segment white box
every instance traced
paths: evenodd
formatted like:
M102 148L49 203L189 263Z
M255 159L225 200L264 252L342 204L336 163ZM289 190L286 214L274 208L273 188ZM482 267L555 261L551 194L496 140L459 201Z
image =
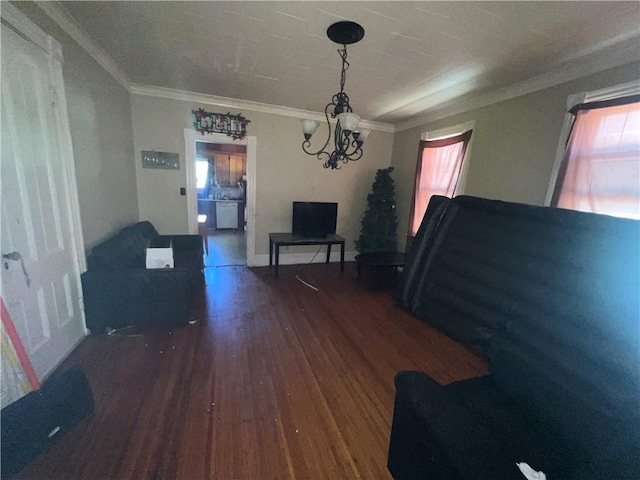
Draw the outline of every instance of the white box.
M146 250L146 268L151 269L174 268L174 261L172 244L170 242L168 247L160 247L162 248L148 246Z

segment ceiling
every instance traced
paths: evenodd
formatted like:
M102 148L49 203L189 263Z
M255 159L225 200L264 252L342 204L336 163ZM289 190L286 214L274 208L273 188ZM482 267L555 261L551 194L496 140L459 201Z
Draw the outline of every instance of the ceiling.
M76 1L59 3L134 84L155 86L319 112L339 90L341 61L335 44L326 37L326 30L335 21L348 20L360 23L366 31L363 41L348 47L349 65L345 88L354 111L369 121L396 124L427 113L457 106L481 95L489 98L496 93L541 78L565 79L561 72L589 73L640 58L640 2L532 2L344 1L260 1L159 2Z

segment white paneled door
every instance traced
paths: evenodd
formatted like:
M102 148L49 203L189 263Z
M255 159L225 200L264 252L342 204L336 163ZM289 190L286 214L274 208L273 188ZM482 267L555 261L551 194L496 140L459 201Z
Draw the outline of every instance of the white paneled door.
M27 28L18 34L15 26L7 26L9 13L3 8L1 67L2 71L1 94L1 212L0 247L2 255L0 270L2 296L36 372L41 380L54 369L86 334L81 306L80 269L84 264L77 254L82 243L77 212L77 195L60 62L61 58L59 46L26 20Z

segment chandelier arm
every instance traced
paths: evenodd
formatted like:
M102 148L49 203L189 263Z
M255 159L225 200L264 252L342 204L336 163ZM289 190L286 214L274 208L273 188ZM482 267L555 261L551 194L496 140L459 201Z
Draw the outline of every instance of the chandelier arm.
M328 128L327 138L324 144L320 149L315 152L309 151L307 148L311 146L310 140L305 140L302 144L303 151L309 155L314 155L320 158L320 154L324 153L328 155L328 154L325 150L328 145L331 138L331 129L329 117L329 111L330 107L334 106L333 102L326 105L325 110L325 117Z
M323 167L324 165L326 169L327 168L329 160L330 160L330 155L328 152L324 151L320 152L316 155L316 156L318 160L324 161Z
M329 155L326 161L323 165L324 168L329 168L333 169L337 168L338 153L335 151Z
M362 157L363 153L362 144L359 144L356 140L350 141L348 136L339 145L340 160L346 163L349 161L357 161ZM349 149L353 149L350 152Z
M361 147L356 140L350 140L351 136L344 136L342 129L340 129L340 135L336 137L336 145L339 145L339 150L341 154L341 158L344 159L350 160L354 155L358 154L358 160L362 155L362 151ZM353 149L350 152L349 149Z
M327 125L328 130L327 134L327 138L324 145L321 150L323 152L328 145L331 137L331 126L329 116L329 112L331 107L335 107L334 103L333 102L328 104L325 107L325 117ZM333 118L333 113L332 116Z
M347 151L349 147L349 139L347 138L343 138L342 142L340 143L339 150L339 159L343 161L346 157L348 160L350 153Z
M335 151L338 157L341 157L344 151L344 147L343 145L344 143L341 124L339 119L336 123L334 133L334 139Z
M320 152L312 152L307 149L308 146L309 148L311 144L310 140L304 140L302 144L302 148L305 153L309 155L315 155Z
M363 155L363 151L361 147L357 147L355 151L352 152L348 159L350 161L355 161L359 160L362 156Z
M351 145L354 149L353 153L359 152L357 151L363 152L362 147L363 143L356 140L351 141ZM363 153L359 154L362 155L362 154Z

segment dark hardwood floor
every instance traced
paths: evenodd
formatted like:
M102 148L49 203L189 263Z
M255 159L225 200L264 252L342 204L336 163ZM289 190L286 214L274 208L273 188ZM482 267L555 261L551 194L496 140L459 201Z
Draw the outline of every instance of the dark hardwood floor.
M22 479L259 479L281 478L302 479L390 478L386 464L395 389L392 376L402 369L422 369L442 383L484 374L486 366L482 358L399 309L385 291L373 290L356 279L355 263L348 263L342 275L337 264L307 266L299 277L318 288L317 292L294 279L301 266L282 266L278 279L266 268L227 267L206 269L207 286L194 312L199 319L197 324L122 332L120 336L97 335L87 338L61 366L82 365L94 391L96 411L16 476Z

